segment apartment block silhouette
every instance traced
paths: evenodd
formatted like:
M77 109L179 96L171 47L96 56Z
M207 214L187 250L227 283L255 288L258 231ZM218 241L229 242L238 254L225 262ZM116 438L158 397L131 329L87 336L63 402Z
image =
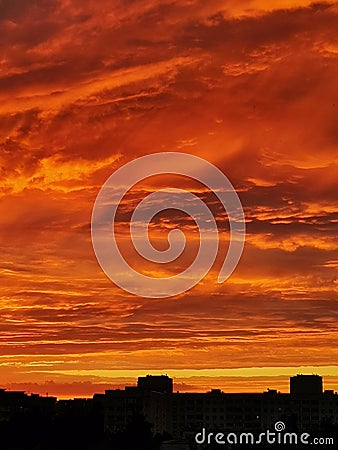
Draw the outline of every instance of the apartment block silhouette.
M155 376L149 375L138 379L137 385L114 390L108 390L103 394L95 394L91 399L58 400L54 398L0 389L0 429L5 430L10 441L15 437L4 424L13 422L17 426L26 427L27 419L40 435L39 423L42 419L57 436L68 436L73 433L75 442L84 438L83 429L94 442L98 439L101 443L112 436L125 436L126 430L137 430L151 426L151 434L162 437L164 449L186 449L196 435L203 429L213 432L236 433L255 433L261 431L274 430L276 422L283 422L288 432L322 433L329 430L337 434L338 426L338 394L331 390L323 390L323 379L318 375L298 375L290 378L290 393L282 393L270 389L261 393L225 393L216 388L204 393L173 392L173 380L167 375ZM102 447L93 444L96 450ZM46 428L45 439L49 436Z
M135 413L143 414L148 422L152 423L155 434L166 432L177 439L184 438L195 433L204 427L211 431L244 431L248 432L269 429L273 429L276 422L283 421L289 430L308 431L319 429L324 422L338 425L338 395L332 391L323 391L322 377L315 375L299 375L290 378L290 393L281 393L276 390L268 390L262 393L225 393L220 390L214 389L206 393L174 393L172 389L172 380L167 376L148 376L144 378L139 378L137 386L127 387L123 390L106 391L101 397L104 406L105 430L111 432L122 430L132 418Z

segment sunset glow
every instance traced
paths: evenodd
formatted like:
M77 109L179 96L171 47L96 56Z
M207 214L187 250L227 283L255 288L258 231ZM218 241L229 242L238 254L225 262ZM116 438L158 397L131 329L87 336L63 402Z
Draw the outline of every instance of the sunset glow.
M89 396L106 388L134 383L138 375L166 373L174 378L176 390L205 390L213 386L229 391L261 391L268 387L288 391L288 377L300 372L323 374L326 389L338 389L338 280L338 202L338 128L337 124L338 58L338 2L329 1L313 3L305 0L219 0L211 2L196 0L145 0L112 2L108 0L14 0L0 2L0 244L1 248L0 271L0 387L57 395L61 397ZM221 241L219 256L207 277L187 293L167 299L150 299L130 295L111 283L98 265L91 243L90 225L93 206L102 185L116 169L137 157L158 152L182 152L202 157L222 170L236 189L245 211L247 232L245 248L237 269L223 285L216 282L228 245L228 220L215 195L199 184L183 177L155 177L135 186L120 204L117 228L121 250L135 268L154 276L182 272L196 255L198 244L195 221L171 209L155 218L149 232L156 249L167 249L167 233L177 227L183 231L189 244L182 255L167 267L142 261L131 246L128 225L133 209L145 196L157 189L178 188L190 190L207 203L217 222Z

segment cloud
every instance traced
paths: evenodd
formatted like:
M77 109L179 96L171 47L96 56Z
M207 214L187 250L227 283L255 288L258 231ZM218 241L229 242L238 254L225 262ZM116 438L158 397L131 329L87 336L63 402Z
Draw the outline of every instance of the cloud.
M0 380L8 386L10 380L36 382L40 393L45 389L44 382L52 377L56 385L48 391L79 394L101 387L102 378L82 387L71 382L84 379L86 371L204 368L282 365L291 366L308 363L330 365L336 356L336 306L337 138L335 94L337 90L335 32L337 28L336 3L280 0L273 3L259 0L202 2L198 1L109 1L25 1L1 2L0 119L0 217L2 258L0 266L1 350ZM206 158L222 170L238 190L247 218L247 241L243 257L233 276L222 286L214 282L228 246L228 225L225 211L205 188L189 179L158 177L136 186L122 202L116 224L122 250L135 267L158 275L162 268L137 259L128 242L130 215L139 201L155 189L172 186L188 189L208 204L221 230L221 253L207 278L188 293L174 299L150 300L127 295L105 277L95 259L90 237L91 211L99 189L115 169L138 156L160 151L182 151ZM152 221L151 236L158 249L167 246L167 232L179 226L187 236L190 250L167 271L180 272L196 253L196 228L193 220L170 209ZM184 379L182 386L206 386Z

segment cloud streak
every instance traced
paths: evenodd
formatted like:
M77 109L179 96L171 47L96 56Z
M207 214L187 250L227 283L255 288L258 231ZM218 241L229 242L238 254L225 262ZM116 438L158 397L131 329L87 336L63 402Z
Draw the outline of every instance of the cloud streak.
M0 24L0 244L2 251L0 266L0 384L42 389L53 379L57 385L48 387L50 392L77 395L113 383L102 375L95 379L95 371L123 370L216 369L276 366L290 368L303 365L330 366L337 356L337 176L337 42L338 10L336 2L313 3L305 0L245 1L218 0L210 4L200 1L168 1L138 0L133 2L42 0L32 1L1 1ZM159 275L161 269L179 273L197 254L195 222L171 209L153 219L150 232L155 247L166 249L168 232L177 226L185 232L189 245L183 256L166 269L140 261L128 242L130 214L139 201L155 189L173 187L189 189L207 203L217 221L221 238L220 255L206 279L180 298L157 301L128 296L109 281L97 265L90 241L91 210L100 187L116 168L137 157L157 151L183 151L205 158L219 167L236 187L247 217L247 243L240 265L225 285L214 283L228 245L228 224L225 212L206 188L181 177L153 178L129 191L118 211L117 232L122 250L137 268ZM206 381L181 377L176 383L183 388L206 387ZM114 371L117 386L126 381ZM252 381L261 388L263 380Z

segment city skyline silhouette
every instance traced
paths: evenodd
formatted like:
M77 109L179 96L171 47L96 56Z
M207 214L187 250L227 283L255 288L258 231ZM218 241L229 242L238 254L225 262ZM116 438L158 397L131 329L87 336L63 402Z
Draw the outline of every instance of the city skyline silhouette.
M337 49L338 10L337 0L213 0L0 0L0 396L4 404L0 412L0 434L14 439L12 450L59 450L74 421L73 446L98 450L140 449L135 441L138 429L144 450L159 450L160 446L193 446L191 433L218 427L230 429L244 423L256 430L275 426L275 419L295 429L307 420L314 430L335 433L335 402L338 385L338 254L337 231L338 216ZM319 373L324 380L323 393L306 405L289 393L289 378L298 374L308 377ZM148 374L173 378L173 394L144 396L136 381ZM111 417L122 425L120 430L103 426ZM215 399L215 406L207 406L208 395ZM162 416L154 414L152 400Z

